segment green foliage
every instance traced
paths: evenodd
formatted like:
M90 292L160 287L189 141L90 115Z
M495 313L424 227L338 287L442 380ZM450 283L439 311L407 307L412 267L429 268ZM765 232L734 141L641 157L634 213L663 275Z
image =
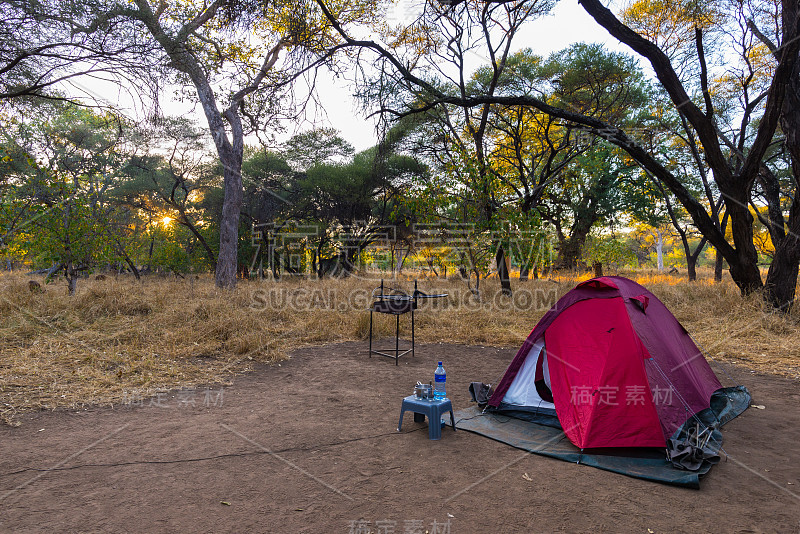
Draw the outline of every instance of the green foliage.
M591 264L596 262L600 262L604 265L612 265L617 268L628 267L638 267L637 257L630 244L626 239L612 236L590 236L587 241L583 256L586 262Z
M19 215L14 243L24 259L37 267L48 267L52 264L61 264L68 279L74 281L78 272L93 269L97 264L114 262L119 259L119 245L124 237L127 214L111 202L107 194L120 160L119 150L121 125L113 116L99 114L67 103L53 102L41 104L36 117L23 122L17 117L11 118L6 125L6 132L12 134L3 145L5 183L9 186L4 197L4 218L11 212Z
M330 164L345 161L353 156L355 151L352 145L339 136L338 131L332 128L319 128L294 135L283 145L283 153L287 161L297 170L304 171L321 164Z
M649 86L635 58L626 54L606 51L603 45L578 43L551 55L542 69L543 75L550 81L554 104L589 116L594 116L622 127L626 121L647 105L650 91Z
M208 230L213 225L203 205L203 200L220 181L213 157L207 155L203 134L194 124L183 118L162 118L156 124L142 125L130 132L132 150L111 191L117 201L138 213L143 232L151 232L168 217L171 225L183 227L187 231L185 239L180 239L186 256L199 261L198 268L203 264L209 268L214 269L218 250L217 236ZM141 260L153 268L173 269L175 262L157 263L158 255L149 253Z

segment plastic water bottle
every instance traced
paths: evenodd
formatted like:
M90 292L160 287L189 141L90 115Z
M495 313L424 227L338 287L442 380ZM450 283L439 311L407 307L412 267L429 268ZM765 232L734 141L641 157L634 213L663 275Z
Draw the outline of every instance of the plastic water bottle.
M445 386L446 382L446 373L442 365L442 362L440 361L437 368L435 372L434 396L434 400L442 400L446 398L446 390Z

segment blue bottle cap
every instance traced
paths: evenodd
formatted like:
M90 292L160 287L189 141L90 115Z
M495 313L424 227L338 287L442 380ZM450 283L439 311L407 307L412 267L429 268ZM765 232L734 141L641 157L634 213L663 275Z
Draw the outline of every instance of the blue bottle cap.
M438 363L439 366L442 366L442 362L440 360Z

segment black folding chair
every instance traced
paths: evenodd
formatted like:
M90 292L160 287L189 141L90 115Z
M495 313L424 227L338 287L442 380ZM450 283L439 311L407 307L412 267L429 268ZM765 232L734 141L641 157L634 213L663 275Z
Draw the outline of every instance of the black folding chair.
M420 294L417 289L417 282L415 281L414 293L410 295L401 290L389 288L384 288L383 280L381 280L381 286L373 290L372 297L375 299L370 308L369 353L370 359L373 354L395 359L396 366L400 357L409 353L414 356L415 317L414 312L417 307L417 298ZM373 316L375 312L396 316L396 331L394 348L387 348L373 349ZM411 312L411 342L410 347L400 348L399 340L400 326L400 316Z

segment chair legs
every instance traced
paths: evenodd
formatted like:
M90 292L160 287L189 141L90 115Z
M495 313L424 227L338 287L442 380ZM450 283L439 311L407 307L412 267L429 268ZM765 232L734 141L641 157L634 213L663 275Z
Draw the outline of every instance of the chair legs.
M415 335L414 314L412 309L411 313L411 344L409 348L401 349L399 344L400 326L400 315L395 313L396 321L396 327L395 344L394 348L376 349L373 348L373 316L374 310L370 310L369 343L369 356L371 359L372 353L395 359L395 364L399 366L399 358L404 355L410 352L413 358L415 347Z
M399 353L399 329L400 331L399 315L396 315L396 333L395 354L395 358L396 366L398 365Z

